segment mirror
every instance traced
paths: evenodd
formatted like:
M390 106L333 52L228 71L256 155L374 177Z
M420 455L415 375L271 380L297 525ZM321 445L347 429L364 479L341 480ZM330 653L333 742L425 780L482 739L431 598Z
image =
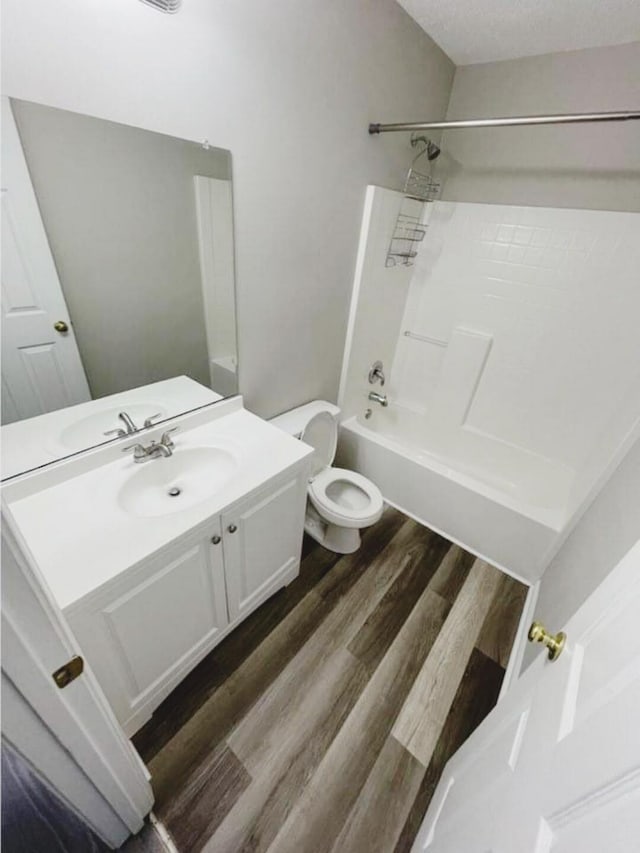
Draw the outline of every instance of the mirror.
M60 412L61 433L71 440L51 443L41 463L107 441L103 428L124 426L117 419L119 407L128 401L139 422L156 413L156 421L237 393L237 367L231 167L230 151L16 99L3 99L2 147L3 189L2 423L15 425L3 431L3 438L17 434L17 422L50 412ZM105 417L93 418L95 407L77 409L78 417L64 417L63 409L116 394L105 406ZM188 377L174 395L174 384L158 386L138 400L123 392L177 377Z

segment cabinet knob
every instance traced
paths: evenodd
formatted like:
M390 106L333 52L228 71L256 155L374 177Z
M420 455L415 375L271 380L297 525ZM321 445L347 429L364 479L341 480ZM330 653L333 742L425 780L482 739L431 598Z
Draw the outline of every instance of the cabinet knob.
M232 524L228 526L228 529L229 533L235 533L237 530L237 526L234 524Z
M221 542L221 537L218 535L214 535L211 539L212 544L217 545Z

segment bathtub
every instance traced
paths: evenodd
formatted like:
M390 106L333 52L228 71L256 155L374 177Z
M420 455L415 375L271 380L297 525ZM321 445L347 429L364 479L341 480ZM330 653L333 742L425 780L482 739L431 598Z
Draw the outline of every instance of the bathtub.
M445 432L409 410L394 406L374 411L370 419L351 417L341 423L337 465L358 471L373 481L380 489L386 501L441 534L528 584L535 583L542 573L554 544L567 524L569 495L576 472L561 464L466 429Z

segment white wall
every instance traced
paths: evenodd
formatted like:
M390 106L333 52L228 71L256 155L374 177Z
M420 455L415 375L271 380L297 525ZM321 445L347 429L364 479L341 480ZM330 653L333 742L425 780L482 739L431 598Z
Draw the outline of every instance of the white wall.
M536 616L553 632L560 630L569 618L586 599L640 537L640 441L636 441L617 469L580 520L544 574L536 607ZM529 647L525 657L525 667L537 652Z
M267 416L314 397L335 399L354 267L361 210L367 183L400 186L411 153L405 135L369 138L367 122L405 120L408 116L445 115L454 65L393 0L241 0L186 0L178 15L163 15L136 0L3 0L3 93L193 140L204 140L232 151L235 201L240 365L240 386L250 408Z
M612 124L461 130L444 133L440 171L448 174L443 197L451 200L640 211L640 121ZM448 119L560 113L640 109L640 42L616 46L564 52L457 68L448 114Z

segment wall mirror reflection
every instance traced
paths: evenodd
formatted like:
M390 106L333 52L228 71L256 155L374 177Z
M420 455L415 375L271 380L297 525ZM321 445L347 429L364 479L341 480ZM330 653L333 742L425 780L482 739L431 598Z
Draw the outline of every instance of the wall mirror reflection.
M19 422L56 411L57 426L41 445L41 458L25 458L12 468L33 467L110 439L120 429L131 431L119 417L122 406L137 426L149 419L154 422L237 393L237 370L231 165L230 151L16 99L3 99L2 146L3 196L2 239L2 424L16 425L2 432L11 447ZM67 408L104 399L102 406ZM3 470L3 477L17 472Z

